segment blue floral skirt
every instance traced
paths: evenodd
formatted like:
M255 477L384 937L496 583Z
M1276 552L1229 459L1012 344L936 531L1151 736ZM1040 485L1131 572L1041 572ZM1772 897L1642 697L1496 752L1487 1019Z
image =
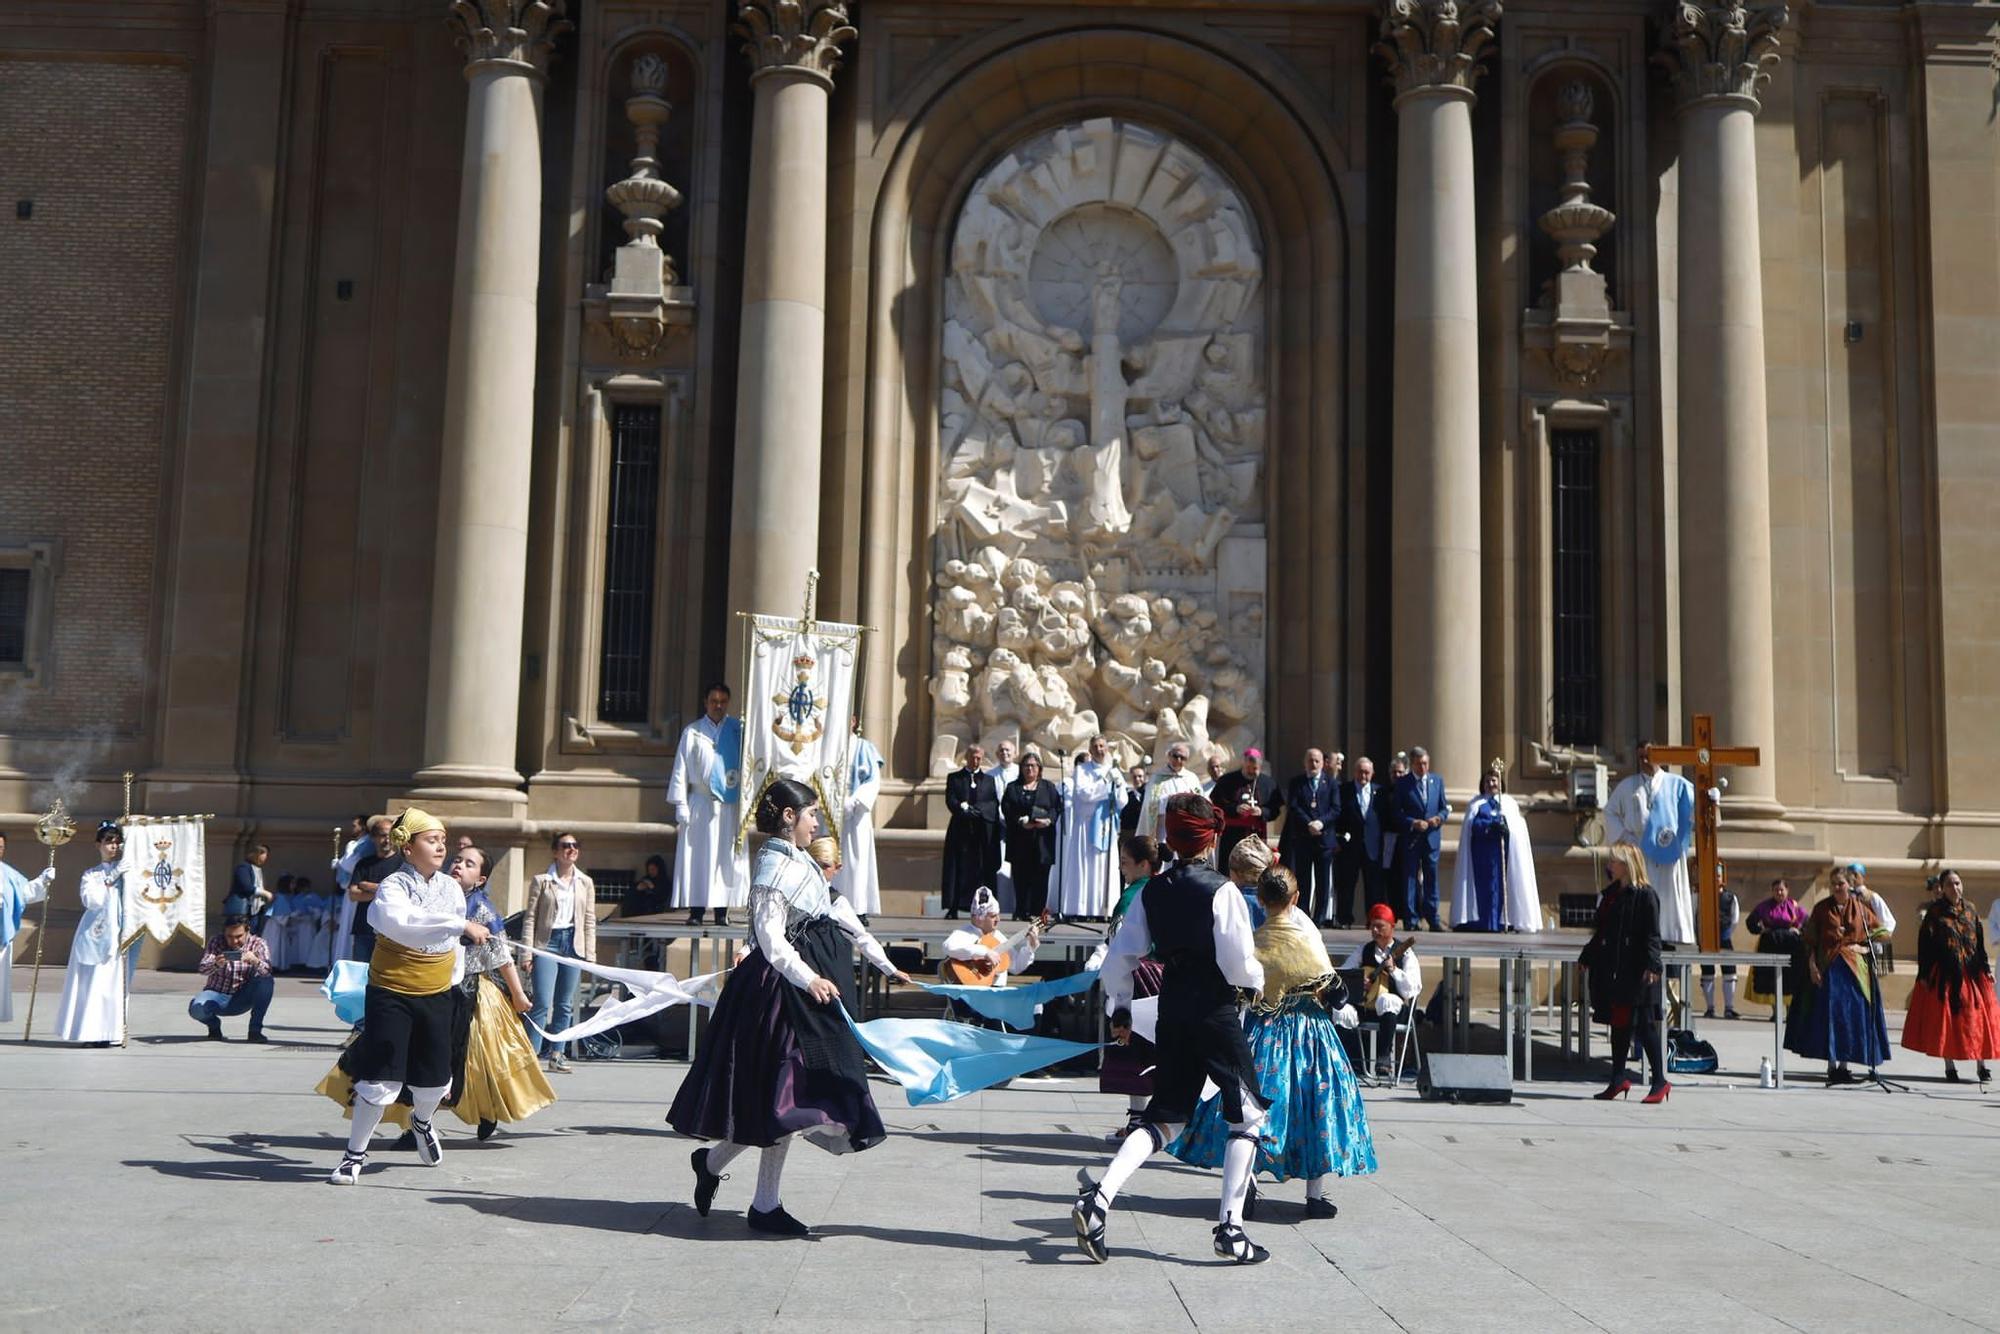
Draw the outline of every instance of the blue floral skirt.
M1360 1091L1332 1020L1318 1003L1307 998L1272 1014L1251 1014L1246 1034L1268 1106L1254 1169L1279 1181L1327 1175L1352 1176L1374 1173L1378 1165ZM1202 1101L1192 1120L1168 1150L1192 1166L1220 1167L1229 1132L1216 1096Z
M1815 989L1809 985L1792 994L1785 1035L1785 1048L1799 1056L1836 1063L1856 1063L1871 1067L1887 1062L1890 1052L1880 987L1864 988L1844 956L1825 968L1823 984Z

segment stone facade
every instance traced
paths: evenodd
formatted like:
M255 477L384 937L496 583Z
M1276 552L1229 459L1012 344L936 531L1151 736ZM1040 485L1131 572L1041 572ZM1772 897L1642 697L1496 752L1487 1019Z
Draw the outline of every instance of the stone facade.
M2000 616L1990 591L2000 499L2000 130L1993 119L2000 4L1315 0L1222 6L662 0L23 0L0 13L0 119L24 216L0 215L0 276L19 313L0 338L7 464L0 482L0 565L33 567L43 634L35 671L0 673L0 821L19 839L58 773L85 817L114 810L124 768L147 809L216 811L214 864L259 838L283 868L318 871L335 820L421 792L502 853L511 885L557 826L580 828L606 868L672 848L661 786L702 682L734 675L733 611L795 603L804 565L818 563L824 613L868 623L862 722L890 760L879 821L888 882L909 907L935 875L938 769L967 741L1017 733L1053 751L1105 727L1137 754L1178 733L1231 753L1258 741L1285 771L1308 743L1375 755L1426 743L1454 789L1503 757L1552 884L1585 889L1597 873L1562 793L1575 764L1628 768L1640 739L1679 740L1696 708L1767 761L1733 776L1724 847L1740 884L1853 856L1905 903L1929 867L2000 876ZM1594 621L1590 681L1558 653L1582 596ZM1585 591L1565 553L1585 529L1597 555ZM615 704L604 673L614 651L630 660Z

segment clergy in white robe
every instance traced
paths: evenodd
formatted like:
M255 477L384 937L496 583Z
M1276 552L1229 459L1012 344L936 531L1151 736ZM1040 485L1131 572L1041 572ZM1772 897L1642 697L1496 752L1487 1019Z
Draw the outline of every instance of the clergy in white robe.
M857 914L865 916L881 911L880 886L872 812L879 795L884 764L880 751L857 732L852 739L848 791L840 826L841 866L833 881L834 887Z
M72 1043L116 1044L124 1040L126 978L120 975L119 947L126 933L123 877L120 868L123 846L122 834L117 825L107 823L98 830L98 846L102 861L84 872L78 887L83 911L73 938L56 1020L56 1039ZM136 944L127 957L127 972L136 958Z
M738 908L746 902L748 881L745 855L737 840L740 809L741 722L726 713L731 697L728 688L717 683L705 693L706 713L683 730L667 792L679 828L673 875L673 906L693 910Z
M1189 767L1190 749L1185 743L1177 742L1168 748L1165 767L1157 771L1147 784L1136 831L1156 838L1164 844L1166 832L1166 804L1171 797L1184 793L1201 794L1203 781Z
M1004 795L1009 785L1018 779L1020 771L1014 743L1010 740L1001 740L996 747L998 762L984 770L993 779L995 792ZM1000 860L993 887L1003 914L1013 913L1018 909L1011 866L1007 853L1005 838L1000 842Z
M28 906L45 898L54 877L53 866L32 879L25 877L4 862L0 862L0 1024L13 1020L11 966L13 943L20 930ZM0 835L0 856L4 856L6 848L4 835Z
M1454 865L1453 924L1455 928L1473 924L1480 930L1530 932L1541 930L1541 908L1530 834L1516 799L1500 791L1498 776L1490 771L1483 779L1480 794L1467 806Z
M1104 737L1092 737L1086 753L1062 784L1063 811L1057 866L1051 894L1055 912L1059 917L1109 918L1119 891L1117 852L1120 813L1130 793L1124 774L1110 755Z
M1693 832L1693 786L1686 779L1657 768L1644 745L1639 750L1639 772L1624 778L1615 788L1605 810L1607 841L1613 845L1626 841L1639 848L1647 862L1649 878L1661 901L1660 932L1663 942L1693 943L1696 939L1687 857Z

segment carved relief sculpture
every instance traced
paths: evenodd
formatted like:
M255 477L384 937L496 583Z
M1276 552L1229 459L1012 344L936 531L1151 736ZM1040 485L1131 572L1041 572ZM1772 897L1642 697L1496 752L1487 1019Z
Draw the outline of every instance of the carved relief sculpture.
M964 744L1012 738L1046 751L1073 751L1102 729L1126 763L1176 739L1229 758L1262 729L1265 420L1261 251L1248 210L1235 188L1213 164L1172 136L1114 119L1093 119L1041 134L999 160L974 186L955 230L942 335L938 517L934 538L934 772L949 771ZM1221 612L1256 605L1252 615Z

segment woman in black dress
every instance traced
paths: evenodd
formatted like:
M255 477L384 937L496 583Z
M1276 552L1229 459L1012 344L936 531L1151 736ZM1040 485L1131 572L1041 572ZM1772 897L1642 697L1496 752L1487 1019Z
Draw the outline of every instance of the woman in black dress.
M1615 1069L1608 1087L1594 1097L1604 1101L1626 1095L1633 1085L1627 1065L1635 1032L1650 1064L1652 1081L1645 1104L1665 1103L1671 1087L1666 1078L1659 1021L1662 965L1659 898L1644 878L1645 860L1630 843L1618 843L1609 854L1610 881L1597 904L1594 930L1578 961L1587 978L1594 1019L1610 1024Z
M761 1148L756 1194L746 1220L752 1230L786 1236L810 1236L810 1229L783 1210L778 1189L785 1155L795 1132L831 1152L862 1151L880 1142L887 1134L867 1088L865 1056L840 1009L857 1010L851 948L859 948L871 964L897 981L908 982L843 900L831 894L826 877L804 849L818 833L818 797L800 783L781 778L771 782L757 802L754 827L768 837L756 856L749 904L752 950L728 977L695 1060L675 1097L667 1120L683 1135L721 1142L693 1150L694 1205L707 1217L726 1164L748 1147Z
M1063 805L1057 785L1042 780L1042 761L1031 751L1021 759L1019 777L1007 786L1001 801L1006 850L1015 886L1015 919L1037 919L1047 907L1049 875L1057 852L1056 823Z

